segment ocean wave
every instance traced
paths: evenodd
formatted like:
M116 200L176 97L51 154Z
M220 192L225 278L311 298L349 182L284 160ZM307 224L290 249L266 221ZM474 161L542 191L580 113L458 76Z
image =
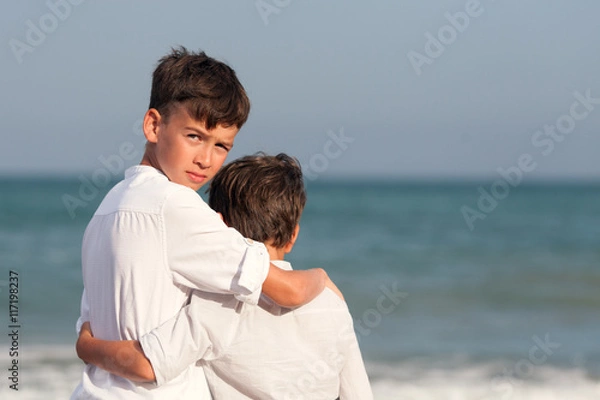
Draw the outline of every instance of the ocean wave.
M553 366L536 366L527 370L523 370L521 374L506 370L502 363L489 362L472 365L464 365L456 368L444 367L429 368L421 363L408 363L396 364L367 364L375 399L380 400L566 400L588 400L600 398L600 380L591 376L583 368L574 368L566 369Z
M600 380L579 367L568 368L540 365L527 372L527 376L506 372L505 364L495 362L477 363L466 363L459 365L437 364L420 360L414 360L396 363L367 363L367 367L376 400L568 400L586 400L600 398ZM42 399L67 399L81 378L83 364L75 355L74 347L69 345L51 346L26 346L19 360L19 391L10 390L5 383L0 389L0 398L5 399L33 400ZM8 354L0 354L0 365L9 365L10 361Z
M0 399L30 400L49 399L68 399L82 377L83 367L82 361L78 359L75 352L74 345L37 345L33 346L24 344L17 358L19 369L17 392L4 382L0 387ZM0 354L0 363L4 372L12 361L7 351ZM6 381L5 373L2 373L3 381Z

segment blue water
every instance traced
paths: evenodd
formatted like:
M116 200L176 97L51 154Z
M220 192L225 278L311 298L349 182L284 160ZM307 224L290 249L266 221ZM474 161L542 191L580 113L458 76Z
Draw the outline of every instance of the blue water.
M346 294L348 303L356 318L360 319L365 310L376 306L380 286L395 283L409 296L391 313L381 318L381 324L361 341L366 358L393 361L414 357L444 358L459 355L473 361L519 358L530 345L532 335L548 335L562 344L561 350L552 356L551 362L567 365L575 358L586 357L590 369L599 372L600 350L597 341L600 336L600 289L600 187L568 186L546 186L518 188L470 231L459 209L464 205L475 207L478 198L477 185L461 185L333 184L311 187L308 206L302 222L302 234L294 259L304 266L325 266Z
M434 370L448 371L434 382L467 379L455 371L467 372L474 368L487 380L528 356L536 338L547 338L557 345L539 367L539 371L551 371L541 377L533 373L517 376L520 383L534 379L554 384L553 370L582 375L582 381L595 388L600 376L600 289L600 185L546 185L516 187L470 229L460 209L465 205L477 211L478 187L489 188L490 184L467 183L309 182L307 206L302 219L300 237L289 258L296 268L324 267L344 293L354 318L362 351L375 387L391 398L398 398L386 382L405 383ZM66 194L80 199L80 180L64 179L0 179L0 285L8 280L9 269L20 273L20 315L23 346L47 366L30 375L41 382L53 367L69 365L76 381L80 366L73 355L46 354L51 348L70 349L75 340L74 325L78 316L81 291L80 247L83 230L108 187L90 196L70 215L63 201ZM7 286L0 286L1 302L7 303ZM390 291L399 293L395 303L383 294ZM7 321L8 313L3 306L0 321ZM378 310L378 302L386 306Z

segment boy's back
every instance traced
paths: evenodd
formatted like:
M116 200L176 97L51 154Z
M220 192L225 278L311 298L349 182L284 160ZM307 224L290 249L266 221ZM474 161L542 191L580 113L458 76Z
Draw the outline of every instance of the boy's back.
M92 307L89 312L96 336L111 339L130 339L152 328L156 322L164 321L184 305L188 294L186 288L179 288L172 284L173 279L170 269L165 263L164 231L163 206L169 206L168 197L187 188L171 182L151 167L134 167L106 196L87 226L82 245L82 268L86 299Z
M97 337L116 340L137 338L179 311L188 297L186 288L174 286L171 271L165 263L164 228L162 208L169 205L169 197L191 189L173 183L153 168L140 166L127 171L125 180L116 185L106 196L86 229L82 246L82 267L85 290L82 300L82 313L80 321L89 320ZM159 390L147 391L155 385L139 384L114 376L88 363L84 371L84 377L73 397L89 395L99 398L121 395L131 397L136 393L148 398L162 398L180 395L171 392L170 387L181 389L177 384L167 385ZM190 367L181 377L196 385L193 390L207 391L202 373Z
M331 290L327 289L311 302L295 310L283 309L262 296L259 307L244 305L232 296L198 292L194 292L191 304L178 315L139 340L145 353L152 363L159 385L178 375L182 367L201 359L198 364L203 366L211 392L216 399L293 399L332 400L338 397L345 399L367 400L373 398L346 303ZM271 261L281 269L291 269L290 264L284 261ZM205 315L203 319L193 318L194 315Z
M184 186L170 182L167 177L152 167L136 166L127 170L125 180L116 185L107 195L87 227L83 242L82 261L84 288L80 322L89 320L97 338L116 340L137 338L176 314L187 301L191 287L202 290L211 285L211 291L229 292L232 281L243 286L245 275L234 281L236 269L223 266L228 262L235 267L244 258L243 253L230 246L226 257L220 254L218 262L212 257L218 249L235 240L243 240L237 232L225 227L219 218L194 191ZM105 398L122 392L128 398L135 398L135 394L141 394L145 398L183 398L186 393L195 393L195 398L209 398L204 377L200 368L191 366L172 382L158 389L153 385L140 385L117 377L88 364L84 371L84 379L73 397L84 394ZM254 287L257 296L261 286Z
M290 399L333 400L339 396L343 399L367 400L373 398L354 330L352 319L345 302L328 288L311 302L293 310L281 308L263 295L258 307L244 305L232 296L194 292L190 304L176 316L140 339L142 349L152 364L157 383L161 385L175 377L188 365L197 361L204 367L208 383L215 399ZM211 183L209 201L212 208L222 214L224 220L247 236L264 242L272 261L279 269L292 270L291 265L282 258L292 250L298 235L300 217L306 201L306 197L300 165L296 160L284 154L273 156L259 155L243 157L222 168ZM204 315L203 319L193 318L197 315Z

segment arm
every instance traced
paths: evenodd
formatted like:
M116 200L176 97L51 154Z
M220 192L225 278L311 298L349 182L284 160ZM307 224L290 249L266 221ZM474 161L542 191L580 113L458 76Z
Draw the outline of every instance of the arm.
M301 305L310 301L322 291L328 279L326 272L320 269L292 272L280 271L269 263L269 254L262 243L246 239L233 228L228 228L214 211L209 208L196 193L189 190L182 190L174 194L164 211L168 260L167 261L176 283L189 288L212 293L233 294L239 300L254 304L258 302L261 290L280 305L290 307Z
M112 341L102 340L94 338L91 331L89 322L85 322L82 326L80 332L76 345L76 349L78 357L87 363L93 364L111 373L136 382L151 382L155 381L155 375L149 360L145 356L140 345L139 341L135 340Z
M262 286L262 292L270 298L276 303L284 307L294 307L303 305L309 302L322 292L328 282L332 283L323 269L318 269L287 271L270 264L269 272Z
M239 321L235 307L240 303L232 296L195 292L189 305L185 307L176 315L138 340L118 341L99 340L93 337L88 321L83 326L76 347L79 358L111 373L136 382L154 382L160 386L178 376L192 364L201 359L210 360L219 357L235 335Z

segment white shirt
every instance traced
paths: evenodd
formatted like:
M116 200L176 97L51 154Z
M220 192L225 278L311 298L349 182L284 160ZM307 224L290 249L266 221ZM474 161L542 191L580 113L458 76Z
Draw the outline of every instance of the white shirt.
M177 376L191 363L197 362L204 367L209 386L215 400L258 399L335 400L339 395L341 399L369 400L373 397L354 331L352 319L345 302L327 288L309 304L293 310L283 309L264 296L258 306L247 306L230 295L194 292L191 303L176 316L140 339L141 346L152 364L159 387ZM282 269L291 269L291 265L284 261L271 261Z
M86 229L82 246L82 266L84 287L78 331L84 321L90 321L95 337L110 340L137 339L178 313L187 302L193 289L235 295L239 299L256 304L269 267L269 256L263 244L244 239L236 230L226 227L219 217L192 189L169 181L165 175L150 166L134 166L125 171L125 179L112 188L101 203ZM153 384L137 384L108 373L92 365L86 365L82 380L71 398L128 399L210 399L202 368L193 365L182 369L173 380L160 387Z

